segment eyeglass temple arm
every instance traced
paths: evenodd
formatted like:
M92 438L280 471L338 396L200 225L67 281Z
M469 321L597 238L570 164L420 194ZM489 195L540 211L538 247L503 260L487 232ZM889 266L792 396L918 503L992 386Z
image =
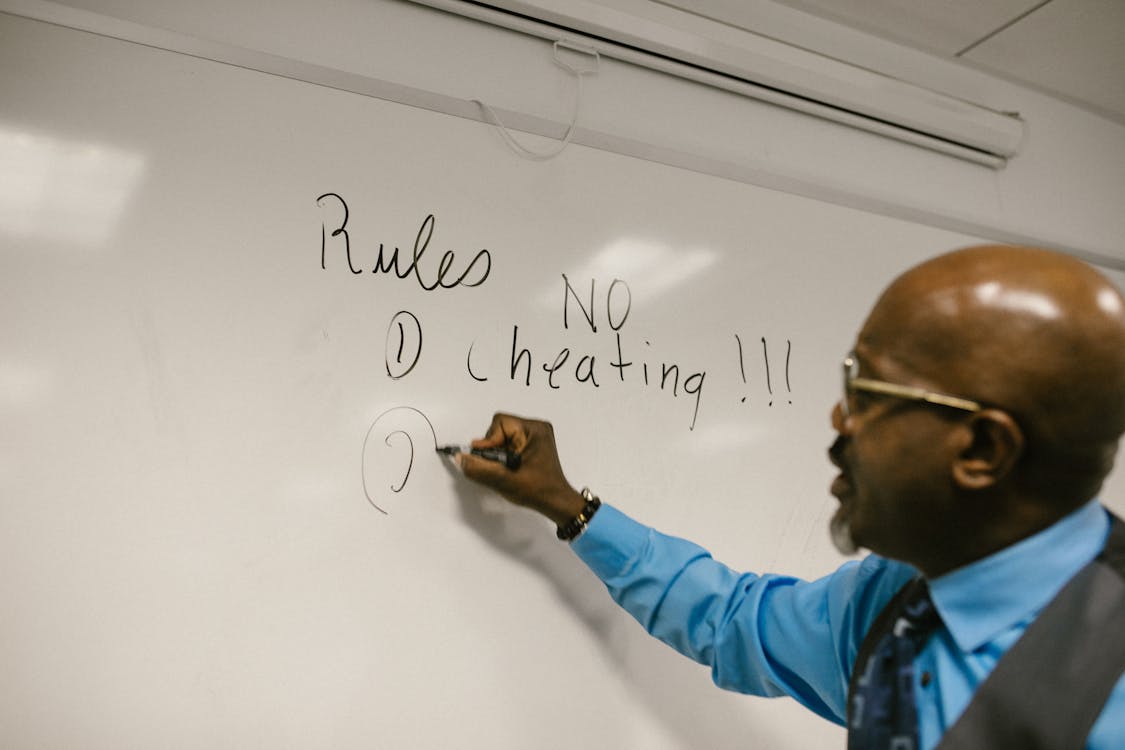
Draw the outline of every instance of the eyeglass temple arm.
M982 407L979 403L966 399L928 391L921 388L893 384L862 378L853 378L850 382L850 386L854 389L913 399L957 409L972 412L980 411Z

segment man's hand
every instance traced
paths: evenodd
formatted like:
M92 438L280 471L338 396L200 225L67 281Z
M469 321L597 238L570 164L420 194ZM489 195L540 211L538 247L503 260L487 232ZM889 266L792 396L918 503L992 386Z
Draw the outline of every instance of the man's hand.
M472 441L471 447L479 449L501 449L518 453L522 461L517 469L511 470L500 463L467 453L458 454L458 461L465 476L474 481L491 488L513 503L536 510L560 526L577 516L586 504L581 495L566 480L559 461L552 424L544 421L526 419L498 412L493 417L485 437Z

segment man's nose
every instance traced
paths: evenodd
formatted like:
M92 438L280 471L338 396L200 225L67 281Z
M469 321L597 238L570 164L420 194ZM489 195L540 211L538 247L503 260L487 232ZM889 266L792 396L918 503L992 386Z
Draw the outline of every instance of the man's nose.
M832 428L842 435L847 435L850 428L850 418L844 414L842 403L838 400L834 405L831 411L830 417Z

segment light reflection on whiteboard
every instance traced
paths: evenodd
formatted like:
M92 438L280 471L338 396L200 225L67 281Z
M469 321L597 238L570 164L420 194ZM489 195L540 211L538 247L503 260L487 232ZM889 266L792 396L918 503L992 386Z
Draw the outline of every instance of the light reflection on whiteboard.
M138 154L102 144L64 139L0 124L0 233L18 238L58 242L89 248L102 247L111 237L145 170L145 160Z
M606 288L615 279L623 279L631 290L642 290L647 297L656 298L675 287L688 282L712 266L718 259L718 252L705 248L676 248L661 242L636 238L623 238L609 244L590 258L583 266L566 272L577 288L585 289L591 280L596 280ZM559 306L563 286L561 281L540 294L540 306L552 308Z

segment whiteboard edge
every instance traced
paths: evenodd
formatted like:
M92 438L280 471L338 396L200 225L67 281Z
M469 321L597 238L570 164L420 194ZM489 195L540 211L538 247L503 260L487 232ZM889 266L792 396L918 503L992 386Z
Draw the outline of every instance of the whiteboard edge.
M489 122L480 106L472 101L385 80L141 24L44 0L0 0L0 13L15 16L319 86L393 102L482 123ZM731 163L577 126L570 141L584 146L889 217L1005 243L1036 245L1061 251L1102 267L1125 271L1125 259L1062 243L1052 243L1028 234L1003 229L968 218L861 193L840 184L828 184L820 177ZM509 110L496 109L509 128L544 137L560 138L568 124Z

